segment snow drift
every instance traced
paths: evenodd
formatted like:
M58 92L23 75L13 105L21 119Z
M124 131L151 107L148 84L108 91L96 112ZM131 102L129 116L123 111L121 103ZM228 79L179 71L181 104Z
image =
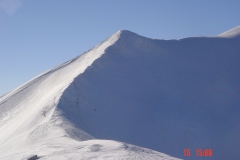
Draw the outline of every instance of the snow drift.
M143 37L129 31L119 31L91 50L61 65L55 67L0 98L0 159L25 159L36 156L41 159L66 159L70 158L81 159L89 159L93 158L104 159L122 158L127 159L177 159L165 154L185 159L198 159L195 155L195 148L210 148L214 151L212 159L239 159L238 150L240 146L240 118L238 114L240 110L240 78L239 74L240 46L239 30L235 29L215 37L203 37L187 38L179 40L156 40ZM193 154L189 157L184 157L183 152L185 148L190 148Z

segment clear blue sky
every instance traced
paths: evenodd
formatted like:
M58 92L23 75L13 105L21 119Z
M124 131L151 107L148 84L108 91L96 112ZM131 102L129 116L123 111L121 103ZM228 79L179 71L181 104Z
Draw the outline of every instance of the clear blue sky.
M178 39L193 36L213 36L240 25L240 0L187 0L183 1L177 0L0 0L0 92L0 96L45 71L74 57L93 47L114 33L119 30L126 29L147 37L161 39Z

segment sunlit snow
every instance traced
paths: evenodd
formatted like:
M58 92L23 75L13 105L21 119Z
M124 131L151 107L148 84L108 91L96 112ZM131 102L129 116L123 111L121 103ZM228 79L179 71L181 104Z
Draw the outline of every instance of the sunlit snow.
M155 40L140 36L132 32L123 30L119 31L97 46L81 55L38 76L0 98L0 159L28 159L32 157L36 159L140 159L178 160L174 157L185 158L182 151L186 148L213 148L214 158L240 158L237 153L240 146L240 120L239 116L240 84L239 68L240 52L240 36L233 36L232 30L215 37L205 37L187 38L179 40ZM239 29L234 29L234 35L239 35Z

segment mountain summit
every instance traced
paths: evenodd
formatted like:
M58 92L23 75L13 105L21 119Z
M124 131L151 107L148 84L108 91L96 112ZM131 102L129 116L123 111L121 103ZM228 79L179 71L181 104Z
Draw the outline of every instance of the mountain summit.
M239 159L238 150L240 146L240 119L238 114L240 102L240 89L239 64L240 38L225 38L219 37L209 38L205 37L187 38L179 40L155 40L147 38L125 30L117 32L97 46L87 52L36 77L0 98L0 159L28 159L35 156L40 159L89 159L93 158L100 159L155 159L164 160L177 159L165 154L186 159L196 159L195 149L201 148L214 153L210 158L217 159ZM184 156L184 151L189 147L192 153L191 157Z

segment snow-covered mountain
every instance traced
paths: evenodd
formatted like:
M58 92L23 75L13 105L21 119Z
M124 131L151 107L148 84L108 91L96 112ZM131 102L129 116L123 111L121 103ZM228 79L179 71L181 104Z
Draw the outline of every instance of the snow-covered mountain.
M239 63L240 57L240 36L232 36L240 33L234 29L214 37L203 37L187 38L179 40L162 40L150 39L125 30L119 31L97 46L85 53L40 75L0 98L0 159L28 159L36 155L41 159L145 159L173 160L177 159L165 154L185 159L240 159L238 152L240 145L240 118L239 114L240 96L240 67ZM199 148L213 150L213 157L197 157L194 151ZM183 151L191 148L191 157L184 157Z

